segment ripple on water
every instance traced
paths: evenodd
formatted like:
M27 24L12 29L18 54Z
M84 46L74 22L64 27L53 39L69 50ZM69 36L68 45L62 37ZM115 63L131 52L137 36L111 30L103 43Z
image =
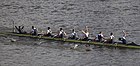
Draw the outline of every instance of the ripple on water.
M0 31L2 32L6 31L10 33L12 29L8 29L13 27L11 21L14 21L17 26L21 25L25 25L25 30L30 31L31 25L33 25L42 30L46 30L47 26L51 26L53 31L58 32L55 30L59 30L60 27L64 28L66 32L70 32L70 29L75 28L78 33L81 33L81 31L84 27L82 26L89 26L89 28L91 35L92 36L96 35L98 32L103 31L107 36L109 32L115 32L116 39L117 37L122 35L121 31L124 30L128 31L129 34L128 37L129 40L132 41L134 40L135 42L140 43L139 32L139 27L140 23L139 16L139 0L97 0L69 0L65 1L61 0L1 0L0 5ZM10 36L6 37L0 37L0 66L139 66L140 60L140 51L138 50L115 48L96 46L92 46L92 45L88 48L92 48L92 50L87 52L86 49L85 45L78 44L78 47L75 49L72 48L77 44L73 43L69 43L53 41L46 41L38 39L25 38L21 37L15 37ZM8 39L11 38L17 39L17 41L16 42L12 42Z

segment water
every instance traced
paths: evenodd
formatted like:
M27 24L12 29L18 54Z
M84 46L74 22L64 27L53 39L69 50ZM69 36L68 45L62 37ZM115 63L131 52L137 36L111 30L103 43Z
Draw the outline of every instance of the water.
M122 30L124 30L128 33L127 38L128 36L127 40L135 42L138 44L140 43L140 19L139 20L140 16L140 1L138 0L0 0L0 27L14 28L13 27L13 21L16 26L22 25L25 26L25 30L28 31L30 30L32 25L36 26L39 30L41 32L42 30L45 31L49 25L52 29L55 34L59 29L58 28L62 27L67 32L65 33L70 33L70 30L74 28L79 33L77 34L81 34L81 30L84 29L85 26L89 26L90 36L94 37L95 35L101 31L103 31L106 37L109 36L109 35L112 31L116 37L116 41L117 39L117 38L122 36Z
M86 26L90 27L89 28L90 34L91 37L95 37L95 35L102 30L106 37L109 36L109 32L113 32L115 36L115 40L117 40L117 38L122 36L122 30L124 30L128 33L127 36L127 40L136 42L138 45L140 42L140 8L140 1L138 0L0 0L0 32L8 32L12 31L13 25L13 23L18 26L20 25L24 25L26 31L30 31L31 26L33 25L37 27L40 32L46 30L49 25L52 29L53 33L56 33L59 28L61 27L69 34L71 29L75 28L79 35L81 35L81 30ZM6 37L2 37L1 35L0 40L0 66L139 66L140 62L140 50L124 49L115 48L99 47L91 46L87 48L92 50L90 51L85 51L88 49L84 46L86 45L82 45L78 44L78 48L74 49L71 48L76 44L71 43L67 43L42 40L19 37L12 37L14 36ZM18 40L15 42L10 41L11 37Z
M140 51L138 50L127 49L115 48L100 47L96 47L92 45L89 47L87 48L92 50L90 51L86 51L87 47L86 48L84 44L78 44L79 46L75 49L71 48L76 44L72 43L68 43L56 41L49 41L38 39L27 38L21 37L0 37L1 41L0 42L0 65L3 66L139 66L140 60ZM10 38L13 38L17 40L16 42L12 42L8 39Z

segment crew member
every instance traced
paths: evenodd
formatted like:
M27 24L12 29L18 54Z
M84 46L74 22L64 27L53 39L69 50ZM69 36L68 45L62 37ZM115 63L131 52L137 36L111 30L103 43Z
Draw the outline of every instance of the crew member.
M65 31L61 28L60 29L57 36L55 37L60 38L65 38L63 37L67 35L66 32L63 32Z
M46 34L46 36L50 37L54 36L52 35L52 31L49 26Z
M77 34L74 29L73 29L71 34L69 38L70 39L78 39L77 36Z
M32 27L31 34L33 35L37 35L37 30L33 25Z
M82 32L84 34L84 38L81 40L88 41L89 39L89 33L87 25L85 31L83 29Z
M119 38L120 41L122 41L122 44L127 44L126 37L126 33L127 32L123 31L123 35L122 38Z
M100 33L96 36L95 41L97 38L97 42L102 42L104 37L102 32L98 32Z
M24 26L19 26L17 27L16 25L15 27L18 32L16 33L22 34L26 34L28 32L24 31Z
M114 37L113 33L110 33L109 39L108 40L107 38L105 42L110 43L114 43Z

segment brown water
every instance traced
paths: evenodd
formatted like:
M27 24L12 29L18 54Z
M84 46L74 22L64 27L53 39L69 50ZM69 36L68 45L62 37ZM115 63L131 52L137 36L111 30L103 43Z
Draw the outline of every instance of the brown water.
M128 41L133 41L139 44L140 42L140 1L138 0L0 0L0 32L7 32L12 31L14 21L14 25L23 25L25 26L25 30L30 31L31 26L34 25L40 30L38 31L46 30L49 25L52 29L54 33L61 27L68 33L70 33L71 28L75 28L79 35L81 35L81 31L85 26L89 26L90 34L91 37L94 37L99 31L103 31L106 37L107 36L108 36L110 32L114 32L115 37L116 35L116 40L118 39L117 38L122 36L122 30L124 30L128 33L127 38ZM83 45L79 45L77 49L71 49L75 44L71 43L67 43L50 41L35 39L24 38L14 37L13 36L9 37L2 37L1 35L0 40L0 66L54 66L139 66L140 62L140 51L138 50L126 49L120 49L101 47L90 46L89 48L93 50L91 51L86 51L87 48ZM11 43L10 38L14 38L18 40L17 42L12 42Z

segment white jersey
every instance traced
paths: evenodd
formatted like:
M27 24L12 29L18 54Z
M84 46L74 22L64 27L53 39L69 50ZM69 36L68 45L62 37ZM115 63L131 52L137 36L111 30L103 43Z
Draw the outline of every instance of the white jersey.
M114 35L111 35L110 38L113 39L114 37Z
M63 34L64 32L62 29L59 33L59 35Z
M126 39L126 35L122 35L124 36L121 38Z
M99 36L104 37L103 34L99 34L95 36L98 38Z
M126 39L126 37L124 36L121 38Z
M85 32L85 37L89 37L89 32L87 32L86 34Z
M48 33L52 33L52 32L51 29L47 30L47 35Z
M34 28L30 31L33 32L38 29Z
M74 32L70 35L75 36L76 34L76 32Z

